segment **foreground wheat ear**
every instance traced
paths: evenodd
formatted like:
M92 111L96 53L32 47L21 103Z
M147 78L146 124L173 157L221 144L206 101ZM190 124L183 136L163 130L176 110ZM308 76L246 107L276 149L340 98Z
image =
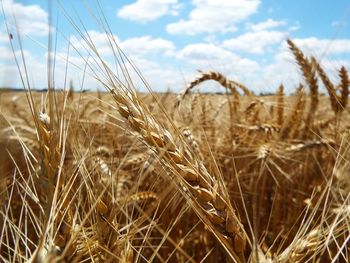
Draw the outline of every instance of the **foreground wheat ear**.
M174 180L186 197L194 206L196 212L205 225L209 225L209 228L236 260L243 260L247 237L242 225L230 203L229 199L225 196L227 193L223 183L218 181L215 177L210 175L200 159L196 159L190 147L186 145L180 135L176 143L170 132L160 125L157 121L147 110L135 93L131 91L127 93L121 92L116 88L110 90L118 106L118 110L121 116L125 118L133 131L140 135L143 142L153 149L170 180Z

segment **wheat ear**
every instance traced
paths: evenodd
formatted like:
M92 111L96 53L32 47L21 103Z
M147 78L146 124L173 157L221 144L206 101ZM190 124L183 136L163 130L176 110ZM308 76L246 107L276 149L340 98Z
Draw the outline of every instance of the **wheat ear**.
M297 88L296 93L296 100L294 106L281 131L281 137L282 139L286 139L289 137L294 137L294 136L298 129L295 128L298 127L298 126L302 118L303 113L305 106L305 96L303 90L303 86L301 85Z
M306 82L308 85L310 89L310 98L311 98L309 111L308 113L305 121L306 125L306 129L308 129L312 124L311 122L317 109L319 100L318 95L318 87L317 80L314 67L307 57L306 58L300 49L289 39L288 38L287 42L302 72Z
M339 111L339 101L336 92L336 90L333 84L321 66L313 56L312 58L312 62L316 69L324 85L328 92L331 105L332 108L336 115Z
M176 107L178 107L181 102L184 98L190 91L193 88L203 82L209 80L214 80L221 84L221 85L229 90L233 94L238 94L237 89L238 88L242 90L244 94L249 96L252 94L251 93L247 87L242 84L232 80L227 79L224 75L218 72L213 71L210 71L206 72L200 72L200 73L196 78L196 79L189 83L186 87L184 91L178 95L176 102Z
M166 173L178 186L195 206L195 210L201 220L207 225L212 226L208 229L222 242L226 250L238 261L243 261L243 253L245 249L246 237L243 227L230 204L229 200L225 198L225 192L224 185L216 181L215 177L211 176L201 162L192 156L195 154L185 154L192 151L181 139L179 143L181 147L177 146L173 137L170 132L160 125L147 111L146 107L142 105L136 94L131 92L119 93L117 89L110 89L118 106L118 110L121 116L126 119L132 130L134 132L141 136L141 140L153 149L166 171L171 171L171 173Z
M342 111L346 108L348 100L349 92L350 81L349 78L348 73L345 67L343 65L339 71L339 76L341 80L340 84L341 94L340 100L341 110Z

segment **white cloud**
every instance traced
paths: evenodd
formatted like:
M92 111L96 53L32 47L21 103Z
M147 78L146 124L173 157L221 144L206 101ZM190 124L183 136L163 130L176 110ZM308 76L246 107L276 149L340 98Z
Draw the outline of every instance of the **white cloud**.
M206 70L218 70L225 74L233 74L239 77L245 77L257 71L259 67L258 63L252 60L240 57L236 54L217 46L212 44L199 43L197 44L191 44L185 47L178 52L177 57L192 65L195 69Z
M0 46L0 61L11 60L13 60L14 57L13 56L12 50L8 47L4 46Z
M179 87L179 83L181 80L181 74L175 70L173 66L165 63L162 59L163 56L174 56L176 51L176 47L171 41L160 38L153 38L149 36L140 36L142 37L129 38L119 42L122 49L136 66L150 84L152 89L156 91L163 91L170 87L174 90L174 88ZM129 67L130 74L133 76L134 85L142 91L146 91L145 86L131 67Z
M350 53L350 39L320 39L315 37L311 37L309 38L297 39L293 39L293 42L304 52L309 55L322 56L325 54L331 55L336 54Z
M258 31L267 30L273 28L284 26L286 25L286 22L284 21L277 21L270 18L265 21L255 24L248 24L248 28L252 30L253 31Z
M346 27L348 25L347 21L333 21L331 24L331 26L338 28Z
M104 57L108 57L113 55L113 47L115 47L115 43L119 44L119 38L115 35L108 35L104 33L92 30L89 30L81 36L77 35L72 35L70 38L70 42L73 48L78 52L83 55L87 55L92 48L96 50L100 56Z
M173 54L173 53L175 49L175 45L171 41L160 38L153 38L149 36L142 36L140 37L130 38L125 40L120 43L121 47L129 54L132 56L142 56L156 54L162 54L169 55Z
M328 59L324 59L320 62L326 72L330 72L330 75L334 75L337 74L337 73L342 66L347 67L345 68L350 68L350 62L349 60L335 59L330 59L326 58Z
M48 32L48 16L47 12L38 5L25 5L21 3L16 2L12 0L3 0L2 3L4 10L5 15L10 26L10 30L14 32L17 31L16 24L20 33L21 34L35 36L47 36ZM14 16L16 20L15 23Z
M171 41L161 38L154 38L150 36L142 36L138 37L128 38L124 40L120 40L118 36L114 35L107 35L104 33L90 30L81 37L75 35L71 37L71 42L75 49L84 54L87 54L87 52L90 48L84 39L85 39L89 42L92 42L94 47L97 51L100 56L105 57L110 57L113 55L113 51L112 46L116 53L116 44L125 52L132 58L138 57L138 58L149 55L172 55L175 49L175 45Z
M274 31L270 31L262 30L264 31L249 32L234 38L223 41L223 46L230 49L235 50L243 51L249 53L261 54L265 52L265 47L275 44L280 44L288 36L288 32Z
M301 27L300 22L298 21L293 25L288 27L288 30L291 31L298 31Z
M82 36L71 36L71 43L85 59L88 57L88 50L90 49L84 39L91 39L99 55L116 74L121 72L119 66L115 64L113 50L110 42L116 51L115 43L108 41L113 37L117 44L132 62L150 82L158 90L164 89L176 80L179 80L180 74L176 77L175 69L168 65L161 64L163 56L175 56L175 46L171 41L160 38L153 38L150 36L143 36L131 38L123 40L119 39L117 35L108 36L104 33L95 31L89 31ZM99 75L102 79L108 79L104 72L103 66L98 58L94 55L90 54L89 64L94 70L89 69L87 73L92 76L95 74ZM69 61L78 67L73 67L77 71L82 72L85 65L84 59L80 57L77 52L71 51ZM144 86L132 67L126 61L126 65L133 80L136 87L141 88ZM89 84L93 88L99 84L95 81L91 81L91 77L87 77ZM64 60L67 53L61 52L59 57ZM163 77L162 70L164 74L172 77L166 80ZM75 73L77 77L80 74ZM69 75L74 76L74 74Z
M178 5L177 0L138 0L131 4L124 6L117 12L117 16L121 18L129 20L143 23L158 19L158 18L167 14L176 15L180 6Z
M0 75L0 87L9 87L13 88L14 87L18 88L22 88L22 85L19 78L17 67L14 65L3 64L1 60L0 62L0 68L1 66Z
M280 53L276 56L276 60L271 64L261 68L263 69L263 77L259 81L255 80L254 86L258 89L264 90L275 91L280 84L284 84L287 93L294 92L299 83L306 83L298 67L292 58L286 58L286 56ZM341 66L345 66L349 71L350 67L350 62L347 60L327 59L323 59L320 63L333 83L339 83L338 72ZM325 92L326 91L320 79L318 82L321 92ZM307 85L304 90L308 91Z
M303 81L302 75L301 75L292 55L291 52L283 47L278 50L276 54L272 63L261 67L262 71L261 72L262 77L259 79L255 77L254 84L257 90L264 91L269 91L274 92L280 84L283 84L287 93L290 92L294 92L297 85Z
M176 50L175 45L170 41L160 38L153 38L149 36L142 36L118 41L119 45L141 72L145 78L150 84L152 89L158 91L163 91L168 88L177 91L182 90L185 84L183 77L187 80L191 80L196 73L197 69L204 70L217 70L232 77L237 80L245 81L247 79L251 79L251 76L259 69L259 65L254 61L240 57L230 51L212 44L208 44L202 43L189 45L180 50ZM103 51L110 49L108 42L105 41L106 37L103 33L94 32L88 32L94 40L96 48ZM136 87L144 91L145 89L140 79L130 66L127 67ZM78 58L70 57L70 61L82 68L84 64L83 60ZM170 63L164 62L164 56L171 55L166 58L174 60ZM113 56L104 56L111 65ZM89 81L91 87L96 87L96 85ZM96 72L100 72L99 68L95 66ZM176 64L181 64L181 68L177 68ZM77 43L82 42L77 38ZM100 73L100 76L103 76L103 72ZM112 65L111 69L116 69ZM61 57L66 56L62 53Z
M169 34L182 34L195 35L199 33L214 33L219 32L223 33L235 31L237 23L247 18L256 12L261 0L236 0L232 1L222 0L193 0L194 9L191 11L187 20L182 19L174 23L168 24L166 28Z
M6 34L4 29L2 30L0 30L0 43L8 42L9 38L9 35L8 37L7 32Z
M0 86L10 87L14 87L23 88L22 82L21 82L19 70L22 74L26 83L26 79L25 73L24 66L22 62L22 53L26 64L26 69L28 73L28 80L32 88L44 87L46 85L47 81L46 69L47 65L45 60L41 60L29 51L25 49L21 51L16 49L15 54L19 63L19 69L15 63L12 51L9 51L8 56L0 56L0 66L2 70L0 70ZM6 48L3 50L6 51Z
M274 91L279 84L284 83L287 92L294 92L296 87L300 83L304 83L303 77L292 53L288 48L286 43L282 43L274 58L274 60L271 64L261 67L262 71L262 78L253 85L256 87L262 89ZM343 40L320 39L314 38L306 38L304 39L293 39L296 45L307 55L323 54L320 56L316 56L329 77L335 84L339 81L337 72L341 66L345 66L348 70L350 67L350 60L334 57L334 55L343 53L344 52L350 52L341 44L345 44L348 41L349 46L350 40L343 39ZM333 52L328 52L324 53L325 48L328 44L332 44L331 48L332 50L334 44L336 48ZM322 88L322 82L318 81L321 88ZM314 45L317 41L319 45ZM312 50L312 45L316 46ZM320 90L325 92L325 88Z
M153 91L160 92L164 92L169 88L173 91L181 91L184 86L184 81L180 71L175 68L174 66L165 64L154 60L150 60L145 58L137 58L133 61L142 74L145 80L149 83L150 87ZM141 91L147 91L147 89L142 81L138 75L134 70L129 67L129 73L133 82L134 86ZM185 74L187 75L187 71Z

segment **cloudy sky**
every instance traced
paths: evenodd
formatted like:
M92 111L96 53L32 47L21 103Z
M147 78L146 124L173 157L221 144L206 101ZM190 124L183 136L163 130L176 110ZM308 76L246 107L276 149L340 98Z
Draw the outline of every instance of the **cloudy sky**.
M94 72L102 72L94 62L95 57L91 53L86 40L92 41L95 48L113 70L118 71L114 66L115 58L110 40L114 39L141 72L153 90L162 91L168 89L179 91L197 75L198 70L216 70L235 80L243 83L256 92L274 91L281 82L290 92L301 80L297 66L287 48L285 40L290 37L306 54L316 56L335 81L337 76L337 71L342 64L350 69L350 2L346 0L329 1L325 0L303 0L293 1L287 0L183 0L86 0L62 1L53 1L51 9L51 31L54 39L50 53L55 57L55 85L61 87L71 79L76 88L94 89L101 87L93 80ZM2 12L0 19L0 86L22 87L22 86L9 41L8 32L13 36L12 41L15 53L22 69L20 40L28 71L28 81L32 87L42 88L47 86L47 70L48 42L47 37L49 12L48 1L40 0L0 0ZM210 83L205 89L220 90L216 83ZM142 83L135 79L135 85L142 90ZM112 34L106 35L106 23ZM86 66L86 60L90 66Z

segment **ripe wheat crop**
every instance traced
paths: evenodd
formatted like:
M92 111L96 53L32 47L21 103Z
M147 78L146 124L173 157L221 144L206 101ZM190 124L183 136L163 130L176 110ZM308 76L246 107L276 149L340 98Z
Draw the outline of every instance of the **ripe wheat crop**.
M0 91L0 258L2 262L348 262L350 258L350 192L349 111L348 100L350 81L346 67L339 68L339 83L333 83L315 57L309 58L291 40L287 41L304 80L293 95L287 95L282 84L273 96L258 97L243 84L227 78L219 72L203 72L186 86L182 94L137 93L132 83L129 62L111 35L106 33L117 61L122 77L105 63L93 45L93 39L85 38L86 44L94 58L87 67L100 66L94 77L107 92L79 93L72 88L56 91L51 81L46 93L34 92L24 83L24 92ZM203 81L215 80L228 90L226 95L203 94L194 91ZM319 83L324 85L328 93L326 97L319 93Z

